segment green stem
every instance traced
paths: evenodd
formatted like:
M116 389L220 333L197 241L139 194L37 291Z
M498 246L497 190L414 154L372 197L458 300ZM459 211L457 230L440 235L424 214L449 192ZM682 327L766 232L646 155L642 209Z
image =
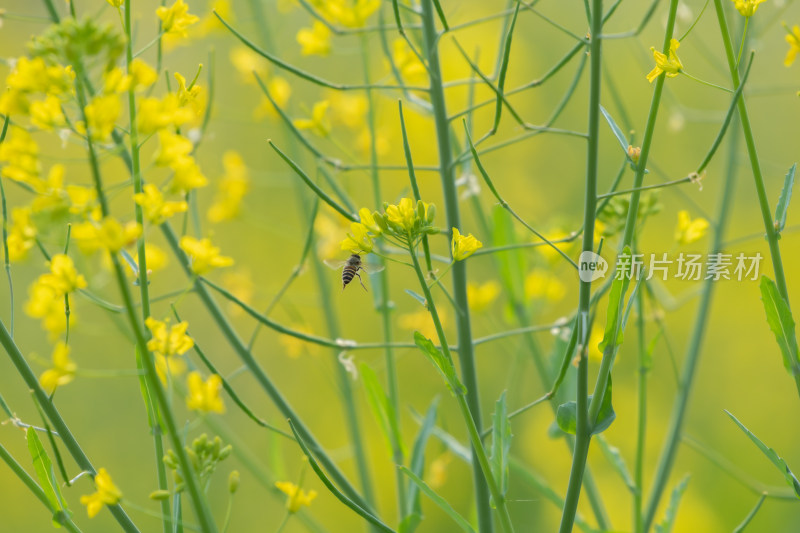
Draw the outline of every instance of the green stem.
M681 441L683 422L700 353L703 337L706 330L713 288L716 283L712 280L706 280L701 290L697 313L686 357L678 385L678 393L674 401L670 422L658 464L649 500L644 513L642 532L647 532L652 524L674 462L678 445ZM728 176L728 180L724 187L718 214L716 228L709 254L718 253L723 250L724 231L730 215L737 165L737 135L729 135L729 155L723 175Z
M633 511L634 515L634 533L642 533L643 480L647 413L647 375L649 370L646 359L647 358L645 338L644 301L644 291L640 291L637 296L638 308L637 324L639 345L638 392L638 414L636 454L634 472L634 479L635 487Z
M446 208L447 228L460 227L460 219L457 190L452 165L450 132L446 108L438 50L438 35L435 28L432 0L424 0L422 4L423 32L426 51L428 55L430 86L430 96L434 117L438 146L440 173ZM458 352L463 382L467 389L467 401L473 422L479 435L482 429L478 383L472 341L471 327L466 288L467 277L465 261L459 261L453 268L453 295L457 306L465 312L456 314L456 321L458 341ZM487 483L481 472L481 467L473 445L473 477L480 533L490 533L493 529Z
M566 533L572 531L584 474L591 436L590 422L588 408L588 361L586 347L589 333L587 329L591 297L591 282L580 280L577 324L582 346L579 357L577 383L575 447L573 453L573 459L560 527L560 533ZM587 162L582 251L594 252L594 227L597 202L597 183L599 148L599 131L600 97L602 71L601 66L602 0L593 0L592 5L590 54L590 70Z
M146 392L144 400L153 440L154 450L154 459L156 464L158 488L163 491L168 489L166 466L163 461L164 453L161 426L155 409L152 402L153 395L145 376L140 376L140 382ZM131 86L128 92L129 115L130 119L129 133L134 194L143 193L142 178L140 164L135 91ZM143 324L150 315L149 281L145 248L144 231L137 243L141 307ZM127 40L126 51L127 71L130 76L130 67L133 60L133 40L131 32L131 0L127 0L124 6L124 27ZM164 533L168 533L172 530L171 521L170 503L168 498L163 498L160 502L162 517L162 528ZM144 223L142 206L134 202L135 220L142 228ZM141 354L147 347L141 344L137 349L137 367L142 368Z
M481 438L480 431L475 423L468 400L463 393L455 391L455 395L469 434L472 450L473 461L478 463L480 470L480 474L487 486L498 512L503 530L507 533L513 532L513 528L506 504L505 496L500 492L492 473ZM430 290L427 285L425 277L416 254L416 248L411 244L409 251L413 260L415 272L426 299L428 309L434 323L441 346L442 352L452 365L452 357L438 312ZM413 242L410 233L408 242ZM489 515L489 522L491 525L491 515Z
M2 241L4 253L4 265L8 281L9 287L10 321L10 331L13 339L14 333L15 317L13 280L11 272L11 268L8 245L8 216L5 192L2 179L0 179L0 205L2 212ZM5 139L9 125L10 117L6 115L0 137L0 145Z

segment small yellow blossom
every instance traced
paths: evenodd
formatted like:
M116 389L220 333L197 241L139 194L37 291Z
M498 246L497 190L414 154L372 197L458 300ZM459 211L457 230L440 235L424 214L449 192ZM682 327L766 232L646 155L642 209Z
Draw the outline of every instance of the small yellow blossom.
M29 287L29 299L26 303L25 308L25 313L32 317L40 319L42 327L48 332L51 342L58 338L66 330L67 324L67 319L64 306L64 298L63 294L58 294L54 288L47 284L35 282ZM75 321L76 314L73 309L69 315L70 325Z
M545 299L551 302L556 302L562 299L566 292L566 287L557 277L548 271L536 269L526 276L524 283L525 299L532 300Z
M32 102L30 106L30 116L32 124L43 130L51 131L55 128L61 127L66 124L64 115L61 108L61 100L57 97L53 95L47 95L44 100Z
M425 309L420 309L416 311L399 315L397 323L400 328L409 331L418 331L427 338L437 338L437 332L432 318L429 312ZM447 317L443 310L439 310L439 318L444 328L447 323Z
M427 477L427 482L432 488L437 489L443 486L447 479L447 469L452 460L452 454L448 452L444 452L433 460L430 465Z
M276 487L287 495L286 507L289 513L296 513L304 506L310 506L312 502L316 497L317 493L314 489L307 492L293 483L286 481L279 481L275 483Z
M162 28L165 33L173 33L182 37L187 37L187 28L199 20L197 16L188 13L189 6L182 0L177 0L171 7L162 6L156 9L156 13L162 22Z
M342 250L349 251L354 254L369 254L373 249L373 243L367 227L361 223L353 222L350 227L351 232L347 234L347 238L342 241L340 246Z
M327 117L327 113L330 103L327 99L314 104L311 118L296 119L292 122L296 128L302 130L310 130L321 137L327 137L331 129L330 123Z
M276 106L283 110L286 106L291 96L291 86L287 80L278 76L273 76L267 84L267 89L275 104L275 105L264 95L260 104L254 111L254 118L259 119L266 117L277 118L278 114L274 107Z
M301 53L304 55L315 55L326 56L330 53L331 47L331 38L332 32L325 24L318 20L315 20L311 29L307 28L303 28L299 30L296 36L296 40L301 46Z
M735 3L735 8L739 11L741 15L745 17L752 17L758 8L758 6L766 0L731 0Z
M199 85L195 84L188 88L186 85L186 79L180 74L176 72L174 76L178 83L177 93L180 105L184 107L188 107L193 111L196 116L200 116L205 106L204 97L204 93L202 89Z
M387 221L396 225L409 232L414 230L418 215L415 204L411 199L406 197L401 199L396 205L388 205L385 210Z
M235 23L236 19L230 0L214 0L210 7L210 11L202 19L197 29L200 36L207 35L214 31L225 30L225 26L222 24L214 13L215 12L226 21L230 23Z
M251 84L255 83L255 79L252 73L255 73L264 81L268 74L267 62L264 58L257 54L249 48L242 46L238 46L231 50L229 56L231 63L239 73L243 82Z
M178 192L187 193L193 190L207 185L208 181L202 172L199 166L192 157L186 157L178 161L170 167L174 170L173 180L170 189L171 192Z
M114 505L118 503L122 497L122 493L115 485L105 468L100 468L97 473L94 479L96 492L90 495L84 495L80 497L80 503L87 506L87 512L90 519L97 515L104 505Z
M452 255L454 260L457 261L463 260L472 255L475 251L483 246L481 242L479 241L471 234L465 236L460 234L459 230L456 227L452 228L453 233L451 247Z
M73 225L72 236L83 253L92 253L100 249L113 253L119 252L122 248L133 245L141 234L142 228L134 221L129 222L124 225L114 218L110 216L102 220L99 224L91 221Z
M167 265L169 261L166 252L159 247L149 242L145 243L145 250L148 273L151 273L155 271L163 270ZM139 264L139 258L138 253L134 257L134 261L138 268Z
M103 86L103 92L106 94L121 94L127 92L131 86L131 77L120 67L114 67L103 74L104 85Z
M191 159L190 155L194 148L192 142L187 138L164 129L160 131L158 135L159 141L159 148L155 155L155 164L159 166L164 166L175 167L186 162L187 158Z
M382 230L378 224L376 223L374 214L370 212L368 208L361 208L358 213L360 222L363 225L368 229L370 233L376 236L381 234Z
M41 164L39 160L39 150L38 146L29 133L20 127L13 127L4 142L0 144L0 163L6 163L0 171L0 176L16 181L30 185L38 189L42 186L41 173Z
M234 260L232 258L220 255L220 249L212 245L211 241L206 238L199 240L189 236L183 236L180 241L180 246L183 251L187 253L190 259L192 271L198 275L202 275L215 268L226 267L234 264Z
M123 5L124 5L124 0L107 0L107 1L110 5L114 7L119 8Z
M47 65L42 57L31 59L23 57L17 60L14 70L7 76L6 83L10 89L29 93L33 92L57 95L72 94L75 74L71 66L64 67L60 65Z
M96 204L96 190L92 187L87 187L76 185L66 185L66 192L68 199L70 213L79 215L83 215L87 214L95 208Z
M790 47L787 53L783 64L788 67L792 65L800 49L800 26L794 25L789 33L785 37L786 42L788 43Z
M468 282L467 287L467 293L468 305L471 310L475 312L480 312L488 309L500 293L500 286L498 282L491 280L483 284L479 284L472 282Z
M187 201L166 201L161 191L154 184L146 184L142 193L138 193L134 195L134 201L143 207L145 217L151 223L155 225L159 225L172 216L177 213L185 212L188 208Z
M54 164L48 173L47 180L40 182L36 189L39 194L33 201L31 206L34 213L38 213L48 210L57 210L66 207L68 200L67 194L63 186L65 171L65 167L60 164Z
M11 224L9 230L7 242L9 253L9 261L14 262L24 259L29 251L35 244L35 239L37 234L37 230L32 221L32 211L30 207L18 207L11 210Z
M131 78L131 86L135 89L145 89L151 86L157 81L158 75L154 68L149 65L141 59L136 58L131 63L129 67L129 75Z
M391 145L385 128L380 127L375 130L375 147L376 155L380 156L384 156L390 153ZM371 152L372 146L373 136L370 128L365 126L359 133L355 143L358 150L363 154L368 156Z
M313 2L319 8L321 12L328 20L337 21L344 26L353 28L362 27L366 24L367 19L380 7L380 0L317 0Z
M656 65L653 69L646 77L651 84L660 74L665 73L667 77L676 77L683 68L682 64L676 53L680 45L679 41L673 38L670 42L668 56L652 47L651 48Z
M241 202L249 190L250 180L247 169L239 153L234 151L227 151L223 156L223 165L225 169L225 174L218 184L218 190L213 203L208 210L208 219L212 222L219 222L232 219L238 215Z
M188 323L184 321L170 327L168 319L164 321L158 321L152 317L148 317L145 322L146 327L150 330L152 338L147 342L147 349L151 351L155 354L167 357L178 355L182 355L194 346L194 340L186 334Z
M208 413L209 412L224 413L225 409L223 401L219 394L222 384L222 380L219 375L213 374L204 382L200 373L196 371L192 371L187 378L188 393L187 398L187 407L191 410L196 410Z
M705 234L709 226L708 221L701 217L692 220L688 212L683 210L678 213L678 224L675 231L675 240L680 244L691 244L701 239Z
M142 134L147 135L154 133L159 130L171 126L175 127L180 126L192 120L194 117L192 110L181 106L178 95L174 93L169 93L161 99L155 98L145 98L140 100L137 118L137 123L138 129Z
M58 254L51 257L49 264L50 272L40 276L37 282L51 287L59 295L64 295L86 287L87 282L84 276L78 273L73 261L70 257L64 254Z
M39 380L42 387L48 394L52 395L58 387L65 385L71 382L74 378L77 366L69 357L69 347L63 342L59 342L54 349L52 357L53 367L42 373Z
M109 138L115 127L116 121L119 117L121 110L121 103L118 95L114 94L98 95L86 106L85 111L88 124L88 129L93 140L104 141Z
M427 78L427 70L425 66L411 49L405 39L398 38L393 41L392 48L392 59L402 78L406 82L412 84L423 84Z
M353 94L348 92L336 91L331 91L328 98L330 105L331 117L334 122L343 124L348 127L354 129L358 129L366 126L366 115L368 111L368 102L365 96L361 94Z

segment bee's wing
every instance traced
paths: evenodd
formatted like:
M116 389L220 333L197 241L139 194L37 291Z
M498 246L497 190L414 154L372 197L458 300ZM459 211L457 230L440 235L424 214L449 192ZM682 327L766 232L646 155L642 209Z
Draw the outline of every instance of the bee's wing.
M326 259L323 261L325 265L332 269L337 270L343 267L346 263L346 261L342 261Z
M383 271L385 269L385 265L374 265L370 264L365 270L369 273L373 274L376 273Z

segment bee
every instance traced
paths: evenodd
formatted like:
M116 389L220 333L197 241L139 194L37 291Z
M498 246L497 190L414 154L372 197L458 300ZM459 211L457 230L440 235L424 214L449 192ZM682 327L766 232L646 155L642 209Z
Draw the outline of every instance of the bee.
M359 281L364 289L367 290L360 275L359 271L367 271L359 254L352 254L346 261L334 261L324 260L325 264L331 268L336 269L342 268L342 285L343 291L354 277L358 277ZM370 267L370 272L376 273L381 271L386 267L382 266Z

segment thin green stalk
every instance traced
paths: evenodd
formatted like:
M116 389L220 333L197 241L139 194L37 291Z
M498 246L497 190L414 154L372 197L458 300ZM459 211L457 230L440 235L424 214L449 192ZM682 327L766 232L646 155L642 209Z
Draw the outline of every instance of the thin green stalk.
M591 431L588 407L588 360L586 347L589 333L587 329L591 297L591 282L580 280L579 299L577 320L582 349L579 355L577 382L575 447L573 453L573 459L560 527L560 533L568 533L572 531L584 474L591 436ZM582 251L594 252L594 229L597 200L597 176L598 172L600 97L602 71L601 66L602 0L592 0L591 22L589 106L587 160Z
M0 179L0 205L2 209L2 241L4 253L4 265L9 285L10 324L10 331L13 339L14 334L15 314L14 305L14 294L8 245L8 216L5 192L2 179ZM0 138L0 145L4 141L7 133L10 119L9 115L6 114Z
M642 533L643 482L647 413L647 376L649 369L647 362L648 355L645 340L644 299L644 291L640 291L637 295L638 315L637 319L639 362L638 375L638 414L637 431L636 452L634 472L634 481L635 487L633 509L634 533Z
M647 532L652 524L662 495L665 489L675 458L682 434L683 423L686 411L704 336L707 326L710 304L715 283L713 280L705 280L701 292L695 322L690 339L689 345L678 385L678 393L674 401L670 422L658 464L649 500L644 513L642 532ZM718 213L717 222L709 253L718 253L723 250L724 232L730 215L737 167L737 146L738 136L732 134L729 138L729 153L725 170L722 175L727 176L728 180L724 187Z
M742 95L738 101L738 110L752 171L759 203L771 256L776 285L781 296L790 308L790 302L778 240L780 236L773 222L762 173L744 96ZM737 59L735 58L724 10L719 0L715 0L716 12L728 63L731 79L736 90L741 85ZM798 393L800 396L800 374L794 373L793 375ZM793 330L789 333L794 337L796 332Z
M153 440L154 448L154 457L157 473L157 481L159 490L168 490L166 467L163 460L164 454L161 426L155 409L152 402L153 394L144 375L139 379L146 392L144 400ZM129 130L130 147L134 193L138 194L143 192L142 178L140 165L138 131L136 120L136 100L134 87L129 87L128 98L130 123ZM149 285L144 233L137 241L138 257L140 298L143 324L150 315ZM127 0L124 6L124 28L127 40L126 49L127 71L130 76L130 67L133 60L133 40L131 30L131 6L132 0ZM170 518L170 506L168 497L160 500L163 533L168 533L172 530ZM142 206L134 202L135 218L137 223L143 227L144 222ZM137 365L141 370L142 364L140 354L147 348L143 344L137 348Z
M0 342L20 375L34 395L42 410L53 425L54 429L77 464L80 469L89 472L93 478L96 474L96 470L82 449L46 392L41 387L38 380L19 349L11 337L2 320L0 320ZM108 505L109 510L125 532L132 533L137 533L140 531L131 520L120 504Z
M450 134L437 44L438 38L434 23L434 12L432 0L423 0L423 32L426 52L428 56L430 87L430 95L436 130L439 156L440 174L444 195L448 228L460 227L460 219L457 190L452 165ZM453 267L453 295L457 305L465 312L456 315L456 322L458 341L458 353L461 366L462 380L467 389L467 401L472 418L478 434L482 431L479 392L472 340L470 316L467 299L466 285L467 279L465 261L460 261ZM493 529L487 483L481 472L481 466L476 453L473 451L473 478L480 533L490 533Z
M494 504L497 509L503 530L507 533L513 533L513 528L506 504L505 496L501 493L493 476L481 438L480 431L476 425L467 399L464 393L456 391L454 393L467 428L472 448L473 462L477 461L481 471L481 475L487 485ZM413 261L415 272L426 299L428 309L434 323L444 356L452 363L452 358L442 324L432 295L428 287L415 250L412 239L409 233L410 251Z

